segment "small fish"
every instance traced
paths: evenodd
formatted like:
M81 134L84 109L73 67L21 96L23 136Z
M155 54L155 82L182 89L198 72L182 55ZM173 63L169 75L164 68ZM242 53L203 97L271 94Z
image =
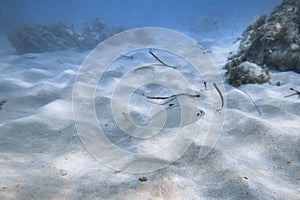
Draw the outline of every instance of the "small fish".
M199 108L194 107L187 105L179 105L175 106L171 105L173 106L168 107L164 110L162 110L151 116L147 122L141 122L141 124L144 123L151 124L149 128L162 128L157 126L160 125L162 121L165 121L163 128L170 128L183 127L194 123L200 119L201 117L205 115L205 112ZM128 113L123 112L124 118L129 119L130 118ZM139 117L136 115L134 121L139 121L139 119L144 118L146 117Z
M164 105L169 103L176 99L178 97L174 96L176 97L173 97L169 99L165 99L166 101L159 103L160 102L155 102L155 100L158 100L156 99L152 100L154 101L146 100L146 101L150 103L160 105ZM172 106L175 104L170 105ZM159 100L161 100L160 98Z
M221 107L215 111L217 111L217 112L221 111L224 106L224 98L220 90L217 86L216 83L213 83L213 85L217 91L220 96L221 100Z
M178 93L180 94L176 94L169 96L146 96L145 94L141 94L144 96L148 99L155 100L168 100L162 103L158 103L151 101L145 100L151 103L156 104L163 105L168 103L172 101L178 97L180 96L184 96L194 98L198 98L202 96L200 94L196 94L182 93Z
M298 95L298 99L300 99L300 91L296 90L292 88L289 89L295 92L295 93L288 95L285 96L285 98L296 95Z
M242 37L237 37L233 43L234 44L242 40Z
M132 55L123 55L122 53L121 57L129 59L133 59L135 57Z
M208 54L213 52L210 50L206 50L202 52L204 53L202 54Z
M255 106L260 116L261 115L263 114L261 112L257 105L253 99L246 91L240 90L241 91L246 95L247 95L250 100Z
M207 82L205 81L203 82L204 86L204 90L207 90L208 89L207 84Z
M167 118L165 123L164 128L168 128L183 127L194 123L200 119L201 117L205 115L205 112L199 108L190 106L188 105L179 105L177 106L172 106L167 108L166 110ZM157 120L160 119L164 119L163 111L161 111L151 117L152 120L156 118Z
M183 93L179 93L181 94L177 94L165 97L148 96L145 96L149 99L166 99L175 98L181 96L196 97L200 97L200 94L193 94Z
M153 71L154 71L156 66L164 66L161 64L154 63L154 64L143 65L138 67L134 68L135 73L136 72L140 70L149 69Z
M152 71L154 71L154 67L152 66L140 66L142 67L135 68L134 71L136 72L140 70L149 69Z
M178 69L176 68L178 67L174 66L169 65L164 62L153 53L151 49L150 48L149 52L156 60L164 66L169 67L174 69Z

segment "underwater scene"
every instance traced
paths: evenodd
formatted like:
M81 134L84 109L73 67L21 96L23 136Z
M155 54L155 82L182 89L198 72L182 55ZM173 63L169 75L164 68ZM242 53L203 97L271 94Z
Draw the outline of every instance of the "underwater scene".
M257 199L300 200L300 0L294 0L122 0L0 0L0 199L42 199L148 200Z

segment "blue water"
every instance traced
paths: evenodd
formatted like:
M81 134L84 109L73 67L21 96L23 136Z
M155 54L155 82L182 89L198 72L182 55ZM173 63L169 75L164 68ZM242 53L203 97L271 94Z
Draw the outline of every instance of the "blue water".
M208 19L208 23L216 23L218 35L231 34L240 34L250 22L262 14L270 12L282 0L186 0L50 0L0 0L0 25L2 31L19 26L24 23L36 23L47 24L60 21L69 24L74 24L75 28L81 29L86 22L90 22L97 17L102 20L112 25L122 26L127 29L136 27L155 26L169 28L185 32L189 32L194 22L198 19Z

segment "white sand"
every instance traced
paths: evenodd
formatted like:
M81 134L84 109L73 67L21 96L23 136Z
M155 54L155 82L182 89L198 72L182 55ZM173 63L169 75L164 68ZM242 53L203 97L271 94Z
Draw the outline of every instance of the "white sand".
M77 135L73 119L71 98L73 85L77 70L87 53L77 53L70 51L63 51L50 53L15 55L5 40L1 37L0 66L0 97L7 100L0 111L0 199L173 199L300 199L300 100L295 96L288 98L283 97L291 93L289 88L293 87L300 90L300 75L293 72L272 72L272 82L281 81L281 86L266 84L258 84L244 85L237 89L225 83L227 100L226 121L222 134L217 144L211 153L203 159L198 159L198 153L200 146L197 141L186 151L182 158L165 168L156 172L141 174L133 174L118 172L107 168L92 157L81 143ZM212 57L219 66L224 62L229 52L236 49L236 45L230 48L226 47L211 47ZM116 127L108 125L107 129L112 139L125 147L132 146L135 142L125 137L115 136ZM99 123L104 126L111 120L105 111L105 101L97 101L102 111L98 115L104 119ZM245 91L254 99L262 114L261 117L249 99L241 90ZM111 72L112 79L104 84L108 87L117 80L120 74L116 72ZM147 182L141 182L137 179L144 176L148 178ZM219 67L221 74L225 71Z

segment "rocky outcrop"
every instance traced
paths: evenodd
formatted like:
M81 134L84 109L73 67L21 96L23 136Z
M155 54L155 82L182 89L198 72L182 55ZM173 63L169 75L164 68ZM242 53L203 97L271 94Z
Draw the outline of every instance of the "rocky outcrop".
M87 24L85 28L80 32L75 30L72 25L71 27L61 23L45 25L37 24L39 25L25 25L17 30L12 31L7 34L7 38L15 49L17 53L23 54L24 53L35 53L49 51L49 52L54 51L68 49L72 48L73 49L81 51L92 49L105 39L123 30L122 28L109 26L97 19L91 24Z
M241 84L258 83L264 83L270 80L270 74L268 69L267 68L263 68L253 63L246 61L237 66L233 67L229 70L228 77L229 83L233 85L234 86L240 86Z
M292 70L296 72L300 73L300 0L283 0L283 2L275 8L269 16L264 15L257 19L254 23L250 24L243 34L238 53L230 58L228 62L225 66L229 75L231 69L238 66L242 63L246 61L275 70L284 71Z

